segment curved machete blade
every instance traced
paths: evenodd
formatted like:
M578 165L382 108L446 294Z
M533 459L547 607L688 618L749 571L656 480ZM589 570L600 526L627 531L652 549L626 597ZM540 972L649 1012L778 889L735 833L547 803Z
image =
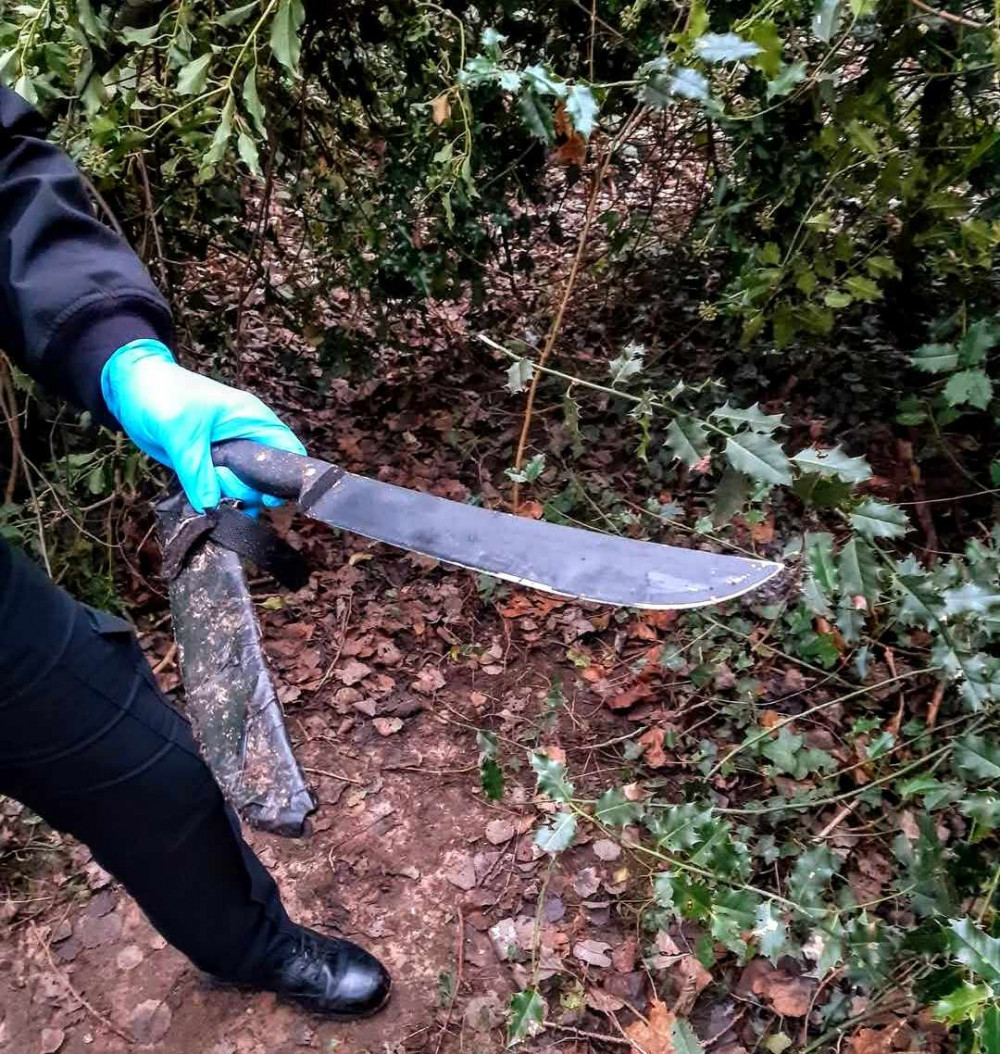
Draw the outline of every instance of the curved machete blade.
M655 609L683 609L722 603L763 585L782 569L782 564L644 542L533 520L469 505L339 471L329 487L318 486L311 495L307 487L298 502L304 513L331 526L525 586L565 596L621 606Z

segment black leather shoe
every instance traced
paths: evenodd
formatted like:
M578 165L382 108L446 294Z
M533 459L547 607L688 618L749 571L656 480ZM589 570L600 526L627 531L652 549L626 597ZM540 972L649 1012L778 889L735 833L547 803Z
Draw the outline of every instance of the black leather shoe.
M323 936L304 927L298 927L290 936L288 951L277 958L269 973L259 981L258 986L297 1003L307 1010L338 1020L350 1020L369 1016L377 1012L388 1002L392 981L387 970L375 957L351 942Z

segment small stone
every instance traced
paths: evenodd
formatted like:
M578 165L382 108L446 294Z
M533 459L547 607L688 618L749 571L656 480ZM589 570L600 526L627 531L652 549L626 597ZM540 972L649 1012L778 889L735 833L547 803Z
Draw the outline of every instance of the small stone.
M500 1024L505 1020L505 1009L502 1001L495 991L491 990L482 995L473 997L467 1004L463 1017L464 1024L474 1032L487 1033Z
M97 948L115 941L120 937L122 930L122 918L115 913L96 917L88 915L81 919L76 926L76 937L84 948L91 949Z
M370 698L364 698L354 703L353 706L355 710L370 718L374 718L377 713L377 704L375 700Z
M132 944L119 951L116 961L117 969L125 971L130 971L139 965L144 959L144 954L138 945Z
M98 918L106 916L113 910L116 904L116 898L112 890L104 890L92 898L87 907L87 916Z
M497 956L502 961L507 961L515 956L518 948L517 930L514 918L506 918L501 920L489 929L489 936Z
M41 1031L40 1040L40 1054L55 1054L61 1047L65 1039L65 1032L61 1029L57 1029L46 1028Z
M621 847L615 842L609 839L598 839L592 845L592 849L595 855L601 860L606 862L613 861L619 858L621 854Z
M51 943L56 943L68 939L73 934L73 926L69 919L62 919L53 929L50 938Z
M485 831L486 838L492 845L500 845L510 840L515 834L514 824L507 820L501 819L496 819L487 824Z
M172 1023L172 1014L168 1006L161 1000L148 1000L139 1004L131 1014L129 1020L129 1028L137 1043L149 1045L155 1044L164 1038Z

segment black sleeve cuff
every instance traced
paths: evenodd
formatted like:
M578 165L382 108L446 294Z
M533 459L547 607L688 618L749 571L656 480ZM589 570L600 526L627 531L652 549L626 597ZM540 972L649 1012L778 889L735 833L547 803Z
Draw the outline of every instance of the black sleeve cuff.
M137 339L154 338L170 346L173 334L170 315L162 303L139 292L110 297L103 296L94 302L78 306L67 319L56 327L42 360L44 381L74 403L90 411L96 423L115 429L121 427L107 409L101 391L101 373L106 362L122 346Z

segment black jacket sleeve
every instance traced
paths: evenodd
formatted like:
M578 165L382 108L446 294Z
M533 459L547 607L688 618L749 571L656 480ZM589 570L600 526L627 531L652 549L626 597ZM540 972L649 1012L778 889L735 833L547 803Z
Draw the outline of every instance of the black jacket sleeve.
M43 118L14 92L0 86L0 347L41 384L92 411L98 420L111 423L100 392L100 369L117 348L134 339L153 337L170 344L172 326L169 308L131 248L93 216L84 187L70 158L46 140Z

